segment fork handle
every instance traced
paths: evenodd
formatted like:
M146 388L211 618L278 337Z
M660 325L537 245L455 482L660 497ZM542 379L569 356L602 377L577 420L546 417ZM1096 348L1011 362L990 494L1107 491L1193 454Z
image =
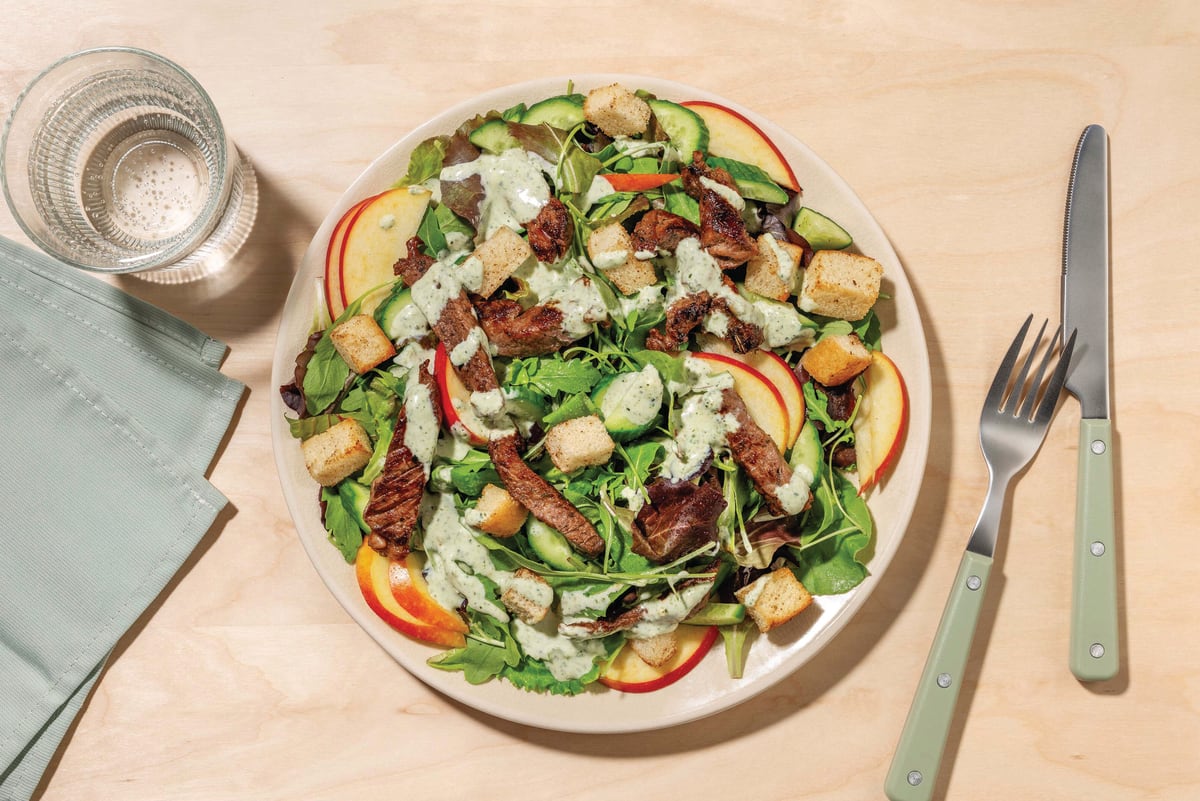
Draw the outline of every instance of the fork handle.
M1119 670L1119 644L1117 606L1117 583L1115 558L1111 422L1103 418L1083 418L1080 429L1074 549L1073 589L1069 660L1070 671L1081 681L1099 681L1113 678Z
M900 737L884 786L887 797L893 801L924 801L932 796L946 740L952 722L965 667L988 583L993 558L966 550L963 556Z

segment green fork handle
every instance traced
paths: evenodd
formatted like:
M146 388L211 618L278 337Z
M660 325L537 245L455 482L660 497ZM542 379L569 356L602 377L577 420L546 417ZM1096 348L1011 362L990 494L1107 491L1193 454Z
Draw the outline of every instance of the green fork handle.
M923 801L932 795L978 619L982 608L992 562L990 557L967 551L963 556L900 737L884 786L887 797L893 801Z
M1117 584L1115 559L1111 423L1108 419L1083 418L1080 427L1079 452L1074 548L1072 611L1070 637L1069 665L1073 674L1082 681L1099 681L1113 678L1119 670L1119 642L1117 608Z

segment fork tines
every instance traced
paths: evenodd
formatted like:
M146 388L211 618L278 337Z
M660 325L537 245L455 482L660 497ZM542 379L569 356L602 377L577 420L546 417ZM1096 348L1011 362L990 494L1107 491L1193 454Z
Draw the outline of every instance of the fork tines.
M1015 378L1010 380L1033 319L1031 314L1022 326L1008 350L987 395L986 405L1001 412L1010 412L1015 417L1037 422L1048 421L1053 412L1065 381L1075 341L1074 330L1060 350L1059 346L1062 340L1062 327L1058 326L1047 343L1031 380L1028 375L1042 344L1048 321L1043 322L1033 343ZM1058 363L1044 389L1042 385L1047 369L1057 352L1059 356Z

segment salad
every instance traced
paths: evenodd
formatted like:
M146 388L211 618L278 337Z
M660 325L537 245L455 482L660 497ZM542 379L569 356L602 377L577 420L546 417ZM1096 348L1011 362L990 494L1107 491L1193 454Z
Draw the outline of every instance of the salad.
M419 144L393 187L351 206L330 235L321 306L282 397L295 415L287 420L317 484L328 539L353 566L367 605L399 631L441 648L427 663L476 683L499 679L529 691L574 695L595 684L633 692L657 689L683 677L719 638L731 677L739 677L753 639L804 614L816 597L847 592L867 577L875 527L863 496L896 456L904 426L903 380L882 349L877 303L882 269L831 218L803 205L801 185L764 135L734 112L713 103L675 102L616 84L486 113Z

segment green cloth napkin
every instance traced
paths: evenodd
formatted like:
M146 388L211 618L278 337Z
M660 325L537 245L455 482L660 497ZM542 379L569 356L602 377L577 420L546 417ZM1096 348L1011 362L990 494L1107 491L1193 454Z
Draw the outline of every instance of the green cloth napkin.
M217 370L227 347L178 319L107 284L0 237L0 494L4 524L0 529L0 799L29 799L115 644L165 586L228 502L203 476L228 427L245 387Z

